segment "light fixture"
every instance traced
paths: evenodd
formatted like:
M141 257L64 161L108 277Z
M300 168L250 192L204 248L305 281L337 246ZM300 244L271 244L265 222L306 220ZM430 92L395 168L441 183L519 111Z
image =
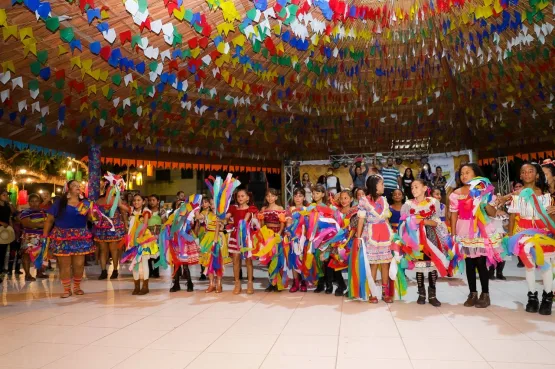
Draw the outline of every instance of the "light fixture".
M56 192L61 192L61 190L62 189L58 188L57 187Z
M76 168L73 168L71 169L73 173L74 172L76 171Z
M140 165L139 168L142 169L143 169L143 165Z
M0 183L4 182L3 181L3 179L0 179Z
M31 178L27 178L26 181L27 183L31 183L32 179L31 181Z
M12 179L12 183L15 184L18 182L14 179L13 181Z
M26 169L22 169L18 172L22 174L28 173L27 172L27 170Z
M43 193L43 190L41 189L39 189L38 193L41 194Z
M66 174L67 171L66 170L62 170L62 173L65 174Z
M81 184L84 185L87 183L84 181L82 181Z

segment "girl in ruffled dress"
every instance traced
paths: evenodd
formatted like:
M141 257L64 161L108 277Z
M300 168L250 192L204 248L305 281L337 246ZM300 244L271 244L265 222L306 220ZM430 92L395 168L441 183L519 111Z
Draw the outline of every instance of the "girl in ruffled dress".
M363 240L366 250L366 257L370 265L372 280L376 281L378 269L380 269L382 281L382 299L387 303L393 302L389 288L389 267L393 257L392 253L393 231L389 223L389 219L391 214L387 200L383 195L384 191L384 187L383 178L378 175L371 175L366 181L367 191L368 195L359 199L358 210L358 219L357 238ZM372 303L378 303L378 297L372 294L369 301Z
M478 212L483 213L484 209L489 216L495 216L496 212L494 198L492 192L493 188L487 179L482 178L480 168L473 162L460 167L459 176L463 186L452 193L449 198L451 217L451 231L454 239L455 247L460 247L460 251L465 259L465 266L470 293L464 306L469 307L485 308L490 305L489 288L489 273L487 267L488 263L494 265L501 260L499 256L502 237L497 231L490 218L486 217L478 217ZM478 270L482 291L479 299L476 284L476 269Z
M417 226L414 229L417 233L418 244L421 248L422 257L416 258L414 265L418 287L418 295L417 304L426 304L426 291L424 283L424 273L428 274L429 285L428 290L428 300L430 304L437 307L442 305L436 296L436 283L438 276L438 270L440 270L442 276L446 276L448 263L443 253L447 251L446 246L447 230L445 225L440 219L438 213L439 203L434 197L427 197L428 188L423 179L415 179L411 185L411 191L414 198L404 203L401 213L402 217L407 217L407 227Z
M508 211L510 215L509 222L509 236L513 236L512 248L512 253L519 256L526 268L526 280L528 284L528 302L526 306L526 311L532 313L538 312L542 315L551 315L553 299L553 265L555 261L555 223L553 219L555 212L552 198L548 190L544 173L538 164L526 163L520 169L520 179L524 182L524 187L518 195L512 195ZM535 270L537 266L540 270L543 283L542 301L540 305L535 280Z
M252 246L252 242L250 238L251 219L258 213L258 209L253 205L249 205L250 198L246 189L240 189L235 193L236 204L230 205L226 217L227 221L233 225L229 240L228 249L233 261L233 269L235 284L233 294L241 294L242 288L240 278L240 273L242 265L242 258L244 258L247 266L247 294L254 294L253 279ZM243 248L249 248L252 250L240 250Z
M162 226L166 221L168 217L165 209L160 207L160 200L158 195L153 194L148 197L148 207L152 214L148 222L148 227L151 233L158 239ZM158 256L157 258L151 258L149 261L149 271L150 275L154 278L159 278L159 268L154 266L160 260Z
M110 279L117 279L119 274L118 270L122 241L125 237L126 233L126 225L128 221L128 206L123 204L121 200L121 192L125 190L125 183L121 177L108 172L104 177L105 181L104 186L105 186L103 195L96 201L97 208L104 216L99 216L99 221L94 224L93 229L93 236L100 249L99 257L101 269L101 273L98 279L103 280L108 278L107 269L108 253L110 253L113 264L113 270Z
M278 194L276 190L272 188L269 188L266 194L265 203L258 215L258 219L261 227L265 227L281 237L283 231L285 226L285 210L281 206L277 204ZM265 291L266 292L278 292L284 289L287 285L287 276L283 274L285 265L280 265L279 270L274 271L274 276L269 275L269 284ZM281 258L285 260L283 253L283 246L281 240L275 247L277 248L273 258Z
M133 198L132 204L133 208L130 215L127 247L122 258L122 263L131 259L131 264L129 269L133 272L134 286L133 295L144 295L149 293L149 279L150 275L148 262L152 258L156 258L160 255L156 237L152 234L148 228L148 222L153 213L146 207L145 200L137 193ZM143 280L143 286L140 285L140 278L142 274Z
M306 254L306 239L305 234L306 228L305 215L301 214L305 211L308 204L306 200L304 188L296 188L293 192L293 197L290 208L288 210L286 216L286 225L285 232L289 242L291 243L291 252L295 253L298 266L294 265L289 265L289 269L292 269L293 281L289 292L294 293L300 290L302 292L307 292L307 285L306 281L303 277L300 269L304 262L304 257ZM288 257L288 261L292 259Z

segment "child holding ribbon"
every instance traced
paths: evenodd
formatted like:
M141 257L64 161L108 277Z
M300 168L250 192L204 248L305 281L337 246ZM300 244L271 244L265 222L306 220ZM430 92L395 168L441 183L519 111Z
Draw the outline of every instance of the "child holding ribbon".
M261 257L261 262L269 264L269 284L264 292L278 292L287 287L287 273L283 271L286 266L281 235L284 229L285 223L285 213L284 208L277 204L278 194L275 189L269 188L266 193L264 205L257 217L262 228L259 232L260 239L263 239L266 245L269 239L275 240L275 245L269 249L269 253L265 255L258 253L257 256ZM269 230L274 234L269 233L264 235L263 227Z
M466 272L470 293L464 306L468 307L485 308L490 305L489 288L489 274L487 265L495 265L503 260L500 257L500 249L502 238L489 216L495 216L497 203L493 193L494 189L488 179L482 177L481 169L475 163L467 163L460 168L459 177L464 186L450 194L451 230L454 241L454 257L460 260L464 257ZM479 299L476 286L476 269L478 269L482 292Z
M293 193L293 197L286 215L286 226L285 230L287 241L290 245L290 255L287 259L288 263L288 267L292 270L293 282L289 292L294 293L298 291L307 292L307 284L301 272L307 250L306 245L306 228L305 213L307 204L306 199L306 193L304 188L299 187L294 189Z
M417 300L418 304L426 304L426 292L424 284L424 273L428 274L429 285L428 290L428 300L431 305L436 307L441 306L441 302L436 298L436 283L438 276L438 271L441 276L445 276L447 272L448 261L443 253L447 251L446 243L447 231L445 224L441 221L437 212L439 208L439 202L434 198L425 196L428 192L428 188L423 179L415 179L411 185L411 191L413 198L404 204L401 212L402 217L406 217L404 228L405 231L409 230L415 232L417 241L414 246L419 248L415 250L414 265L417 280L419 296ZM405 241L411 238L404 237Z
M258 213L258 209L253 205L249 205L250 198L246 189L240 189L235 193L236 204L230 206L227 212L226 218L233 226L229 240L228 249L232 257L234 278L235 284L233 294L240 294L242 289L240 278L240 273L242 265L242 260L244 257L247 268L247 294L254 294L253 279L252 242L250 232L250 223L254 216Z
M161 250L160 257L163 266L166 264L163 257L167 257L168 263L173 265L173 274L174 280L169 292L176 292L182 290L179 283L181 275L187 282L187 292L194 292L194 286L189 269L189 265L193 265L198 263L200 250L198 240L194 233L195 216L199 209L202 199L202 195L193 195L186 199L176 204L176 209L170 216L162 228L158 238L158 243Z
M132 260L129 269L133 272L134 288L132 295L144 295L149 293L149 277L150 277L148 261L152 258L157 258L159 254L159 248L157 242L157 238L148 230L148 222L153 213L146 207L145 200L137 193L132 200L133 209L130 215L128 237L127 248L122 257L122 262ZM140 281L141 273L143 277L143 284L141 288Z
M538 312L542 315L551 315L553 299L553 265L555 261L555 241L552 237L555 233L555 224L553 216L552 198L548 191L544 173L538 164L526 163L521 167L520 178L524 184L524 188L519 194L511 196L511 202L508 208L509 216L509 251L513 254L519 256L526 268L526 280L528 284L528 302L526 306L526 311L532 313ZM535 266L540 267L543 284L543 290L541 306L535 284ZM515 221L518 215L518 222Z
M223 181L221 177L206 179L206 183L214 198L210 200L211 210L205 215L199 214L199 220L203 220L206 227L206 230L200 244L202 253L201 264L206 268L205 271L208 276L210 283L209 288L204 292L209 293L213 292L222 293L222 285L221 281L224 270L224 265L229 262L228 247L223 233L226 215L235 189L240 185L239 181L230 174Z
M377 277L377 272L380 268L382 281L382 299L387 303L393 302L389 288L389 267L393 257L392 252L393 232L388 220L391 215L388 202L384 196L384 182L382 177L378 175L371 175L366 182L368 196L360 197L357 214L358 218L357 237L353 246L349 268L349 297L366 300L370 291L369 303L378 303L377 292L374 282ZM369 264L371 273L366 272Z
M121 202L121 192L125 190L125 183L122 177L108 172L104 177L104 192L96 203L98 211L105 215L100 217L99 221L93 225L93 236L100 249L100 255L99 255L101 270L101 274L98 279L103 280L108 278L107 269L108 253L110 253L114 267L110 279L117 279L119 274L118 269L120 254L120 242L125 238L126 232L127 217L128 207Z

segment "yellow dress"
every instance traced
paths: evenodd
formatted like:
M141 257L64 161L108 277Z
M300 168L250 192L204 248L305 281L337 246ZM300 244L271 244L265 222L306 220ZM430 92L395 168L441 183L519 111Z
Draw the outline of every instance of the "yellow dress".
M149 209L145 209L141 212L134 210L130 217L129 232L128 230L129 239L126 254L130 251L136 248L136 260L139 261L143 256L152 257L157 257L159 254L159 250L157 242L157 237L152 234L144 222L144 217L146 216L150 217L152 213Z
M200 240L200 248L201 252L200 261L199 261L201 265L207 267L209 262L210 255L212 251L215 240L215 232L218 220L216 215L212 212L203 213L205 229ZM229 255L228 248L228 237L223 234L224 226L220 225L219 240L221 247L222 258L224 265L233 262Z

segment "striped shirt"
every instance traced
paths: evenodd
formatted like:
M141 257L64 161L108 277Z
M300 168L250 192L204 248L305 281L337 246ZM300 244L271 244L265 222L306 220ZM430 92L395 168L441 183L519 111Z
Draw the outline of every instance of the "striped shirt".
M381 171L382 176L384 179L384 187L387 189L398 189L398 177L400 177L400 173L398 169L394 167L383 167Z

